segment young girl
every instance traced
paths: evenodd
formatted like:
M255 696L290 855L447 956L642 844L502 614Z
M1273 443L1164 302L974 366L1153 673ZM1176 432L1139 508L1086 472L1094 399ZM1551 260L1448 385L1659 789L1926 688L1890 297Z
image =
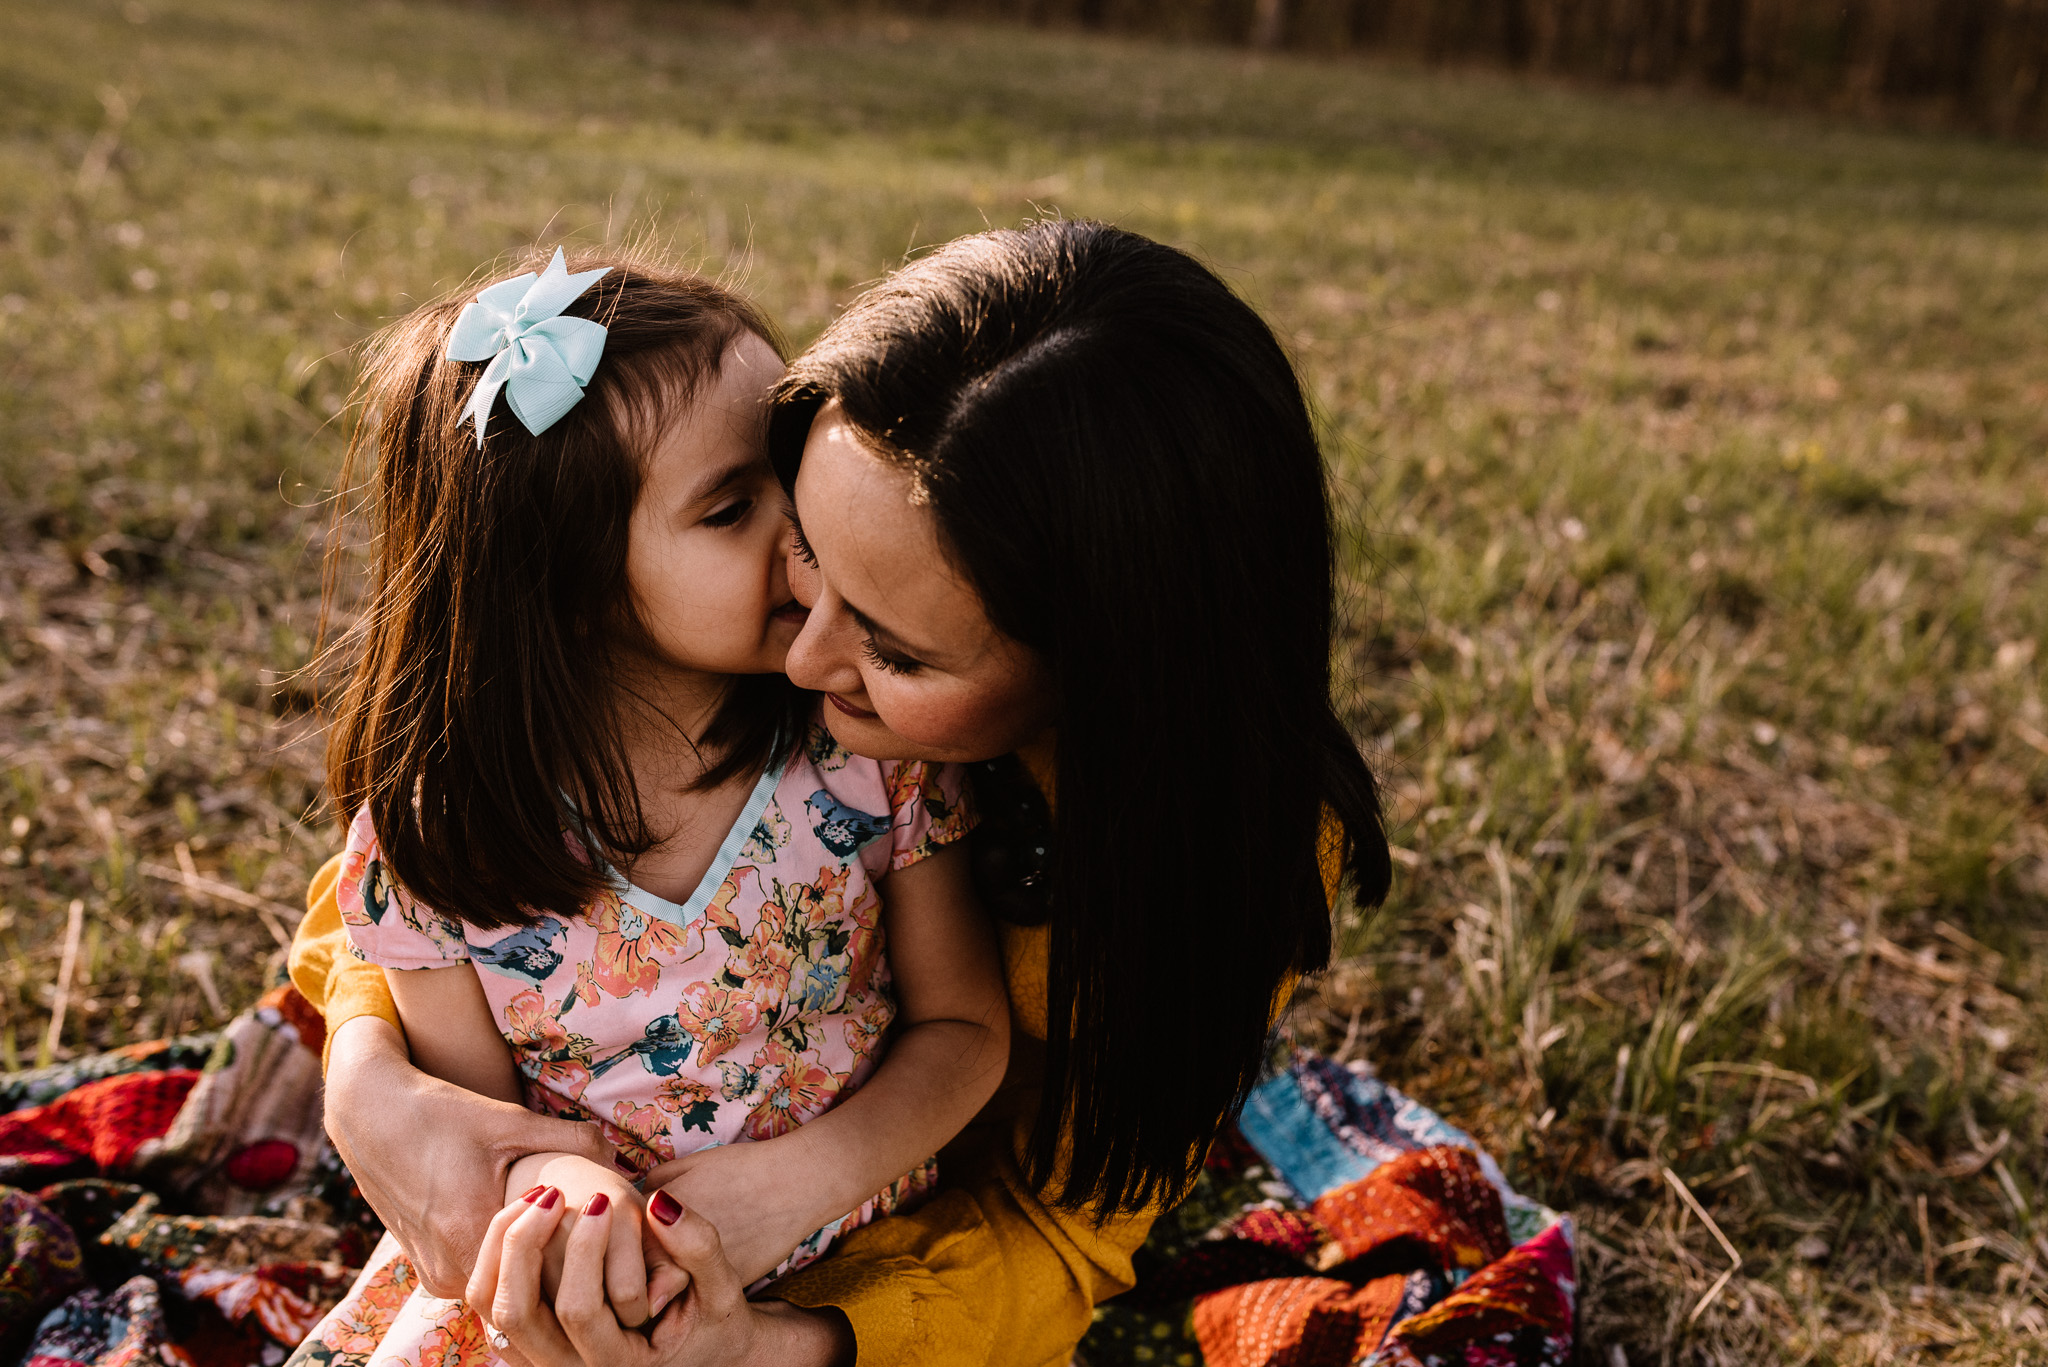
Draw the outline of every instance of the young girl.
M779 670L804 616L787 589L785 505L764 453L765 395L784 367L747 303L699 278L630 262L587 262L572 274L558 251L547 268L417 310L375 343L367 382L376 444L377 555L354 668L330 741L330 789L353 818L338 898L355 953L386 968L413 1057L422 1069L471 1091L601 1127L624 1174L568 1154L531 1156L513 1166L509 1194L611 1216L604 1291L623 1325L659 1316L687 1279L643 1250L640 1211L669 1224L688 1206L720 1211L724 1249L746 1277L773 1275L813 1259L834 1237L926 1191L935 1153L993 1093L1007 1055L1007 1003L992 944L973 907L959 839L970 827L958 771L921 762L874 762L841 749ZM349 1294L300 1349L298 1359L441 1367L482 1362L506 1342L472 1310L420 1291L404 1253L388 1235Z

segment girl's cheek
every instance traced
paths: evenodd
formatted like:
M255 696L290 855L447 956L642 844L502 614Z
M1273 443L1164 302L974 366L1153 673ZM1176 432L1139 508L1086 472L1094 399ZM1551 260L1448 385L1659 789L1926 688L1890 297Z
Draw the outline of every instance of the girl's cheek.
M798 602L807 607L814 606L818 600L818 570L791 549L785 553L785 575L791 594Z

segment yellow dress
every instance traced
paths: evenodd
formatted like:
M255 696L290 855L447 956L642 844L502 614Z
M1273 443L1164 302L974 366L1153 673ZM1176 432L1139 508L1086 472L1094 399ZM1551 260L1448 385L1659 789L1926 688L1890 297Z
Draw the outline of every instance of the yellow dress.
M1047 1020L1049 929L1002 924L1001 941L1012 1014L1012 1059L1005 1081L983 1111L940 1155L941 1190L918 1209L865 1226L843 1240L831 1255L780 1280L767 1294L802 1307L836 1307L851 1322L863 1367L990 1367L1065 1367L1091 1323L1095 1305L1133 1285L1132 1259L1160 1211L1150 1209L1097 1224L1090 1214L1050 1208L1032 1193L1015 1162L1036 1116ZM399 1025L382 969L350 956L335 894L340 866L339 856L316 874L289 961L292 981L334 1030L350 1018L373 1015ZM1326 812L1321 861L1326 890L1334 901L1342 836Z

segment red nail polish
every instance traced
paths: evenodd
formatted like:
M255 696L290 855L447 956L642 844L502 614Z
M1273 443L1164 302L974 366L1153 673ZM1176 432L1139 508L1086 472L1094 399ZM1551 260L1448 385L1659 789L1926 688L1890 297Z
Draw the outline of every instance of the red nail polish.
M649 1212L653 1219L665 1226L672 1226L683 1214L683 1207L667 1191L658 1191L649 1204Z
M592 1196L585 1205L582 1213L587 1216L596 1216L604 1214L608 1210L610 1202L607 1194L601 1192Z
M536 1201L541 1194L546 1189L545 1184L534 1186L520 1198L523 1202L531 1204Z
M560 1190L551 1186L545 1189L544 1193L539 1199L537 1203L541 1209L552 1210L559 1203L561 1195Z

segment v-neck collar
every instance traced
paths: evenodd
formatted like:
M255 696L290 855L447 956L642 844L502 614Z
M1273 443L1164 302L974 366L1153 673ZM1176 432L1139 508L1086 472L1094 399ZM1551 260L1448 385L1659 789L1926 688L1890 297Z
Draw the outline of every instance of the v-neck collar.
M681 905L630 883L616 868L608 865L612 883L623 903L685 929L702 916L711 899L716 895L752 834L787 769L787 760L771 766L758 781L691 897Z

